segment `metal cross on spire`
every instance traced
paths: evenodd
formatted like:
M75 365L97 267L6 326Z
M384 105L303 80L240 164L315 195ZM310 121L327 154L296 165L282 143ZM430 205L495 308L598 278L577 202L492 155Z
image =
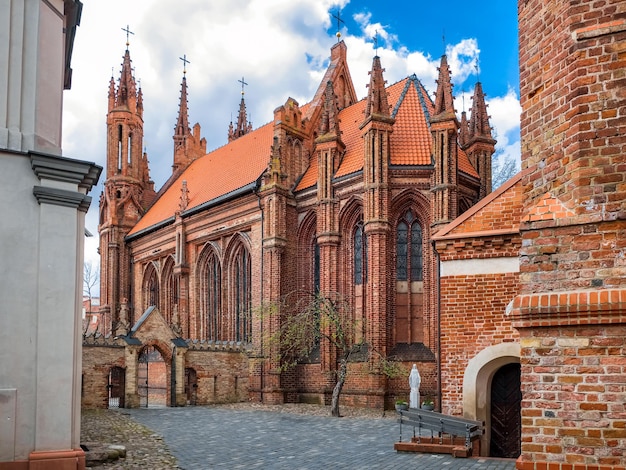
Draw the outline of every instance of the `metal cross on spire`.
M128 49L129 43L129 35L134 35L134 32L130 31L129 26L128 24L126 27L127 28L122 28L121 27L122 31L126 32L126 46Z
M241 85L242 89L241 91L242 97L245 94L244 87L245 86L249 84L245 82L244 78L243 76L241 80L237 80L243 85Z
M340 29L341 27L341 23L345 23L341 18L341 10L339 9L337 13L337 15L333 14L331 16L337 20L337 30L336 34L337 40L339 43L341 35Z
M190 62L190 61L186 59L186 54L184 54L183 57L179 57L179 58L183 63L183 74L186 75L186 65L191 63Z

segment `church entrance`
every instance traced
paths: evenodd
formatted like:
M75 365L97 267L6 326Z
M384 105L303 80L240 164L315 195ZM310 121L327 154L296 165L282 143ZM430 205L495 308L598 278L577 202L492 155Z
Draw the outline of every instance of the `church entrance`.
M139 407L163 407L167 405L167 371L166 364L159 350L153 346L146 346L141 351L138 358L138 375L137 373L138 385Z
M515 458L519 457L521 450L521 372L520 363L510 363L498 369L494 374L491 387L491 424L490 457Z

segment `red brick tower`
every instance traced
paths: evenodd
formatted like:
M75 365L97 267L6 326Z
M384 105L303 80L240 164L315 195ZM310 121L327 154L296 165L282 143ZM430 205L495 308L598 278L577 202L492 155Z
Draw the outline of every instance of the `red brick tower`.
M626 1L523 0L518 3L519 27L522 167L529 170L524 179L524 215L520 225L522 238L521 261L521 295L516 298L513 318L521 336L522 392L522 454L518 462L519 469L613 469L626 467L626 262L626 166L626 102L624 71L626 67Z
M390 258L388 251L391 228L389 218L389 180L390 138L395 120L391 115L380 58L376 55L373 60L365 112L365 119L360 127L363 137L364 146L363 185L363 220L367 246L367 268L368 276L365 295L366 334L367 342L385 358L388 351L388 321L383 312L388 312L389 295L388 262ZM384 389L383 377L371 377L380 382L372 385L373 390Z
M317 242L319 249L319 258L320 274L320 291L328 295L339 291L338 271L335 267L339 254L340 235L338 219L339 207L339 202L335 195L333 177L338 167L341 156L346 147L341 139L337 102L332 81L328 81L326 86L318 136L316 140L316 151L318 162L317 195ZM321 361L322 370L329 372L335 369L336 359L336 352L328 342L322 342Z
M454 220L458 214L458 203L457 199L458 189L457 179L458 165L458 133L459 125L454 108L449 66L447 62L447 57L443 55L440 62L435 104L435 112L431 119L431 130L433 138L433 146L434 170L432 183L433 201L432 207L433 213L433 227L440 226Z
M107 125L107 151L106 178L100 200L100 220L99 224L101 265L100 285L101 309L104 319L105 333L125 334L133 318L119 318L120 306L124 299L130 300L130 254L123 238L137 222L154 199L154 183L150 180L147 157L142 151L143 143L143 105L141 89L137 87L133 76L129 51L126 48L117 89L112 76L109 84Z

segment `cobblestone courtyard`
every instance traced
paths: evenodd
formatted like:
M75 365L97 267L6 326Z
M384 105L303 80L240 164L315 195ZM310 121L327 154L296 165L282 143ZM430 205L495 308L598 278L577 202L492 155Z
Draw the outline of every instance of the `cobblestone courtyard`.
M399 438L399 427L395 420L395 413L389 411L383 418L380 411L342 408L343 418L338 419L328 416L328 408L311 405L264 406L244 404L209 407L163 408L84 411L83 416L82 442L89 446L95 443L121 444L127 447L127 456L114 462L91 467L95 469L173 469L196 470L225 469L385 469L514 470L515 461L478 458L456 459L450 456L406 453L397 453L392 446ZM404 428L403 439L407 440L411 430Z

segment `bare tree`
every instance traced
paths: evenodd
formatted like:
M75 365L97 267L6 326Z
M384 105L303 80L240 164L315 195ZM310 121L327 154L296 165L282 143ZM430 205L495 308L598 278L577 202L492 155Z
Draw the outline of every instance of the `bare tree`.
M99 281L99 265L93 266L91 262L84 262L83 281L83 296L89 298L89 310L87 313L92 314L91 308L94 290L97 285Z
M492 159L492 190L496 189L520 171L519 168L518 162L512 157L494 155Z
M286 370L296 366L300 362L308 357L325 342L337 353L336 366L332 371L336 379L332 394L331 405L331 416L340 417L339 406L340 396L348 374L348 364L352 355L360 351L363 344L362 337L357 340L357 328L362 328L362 323L354 320L352 317L349 304L338 294L307 293L297 292L286 296L281 304L280 327L267 338L270 347L274 345L280 370ZM391 377L404 372L402 366L384 358L375 351L369 351L370 357L374 359L376 372ZM269 308L268 312L277 313L277 308Z

